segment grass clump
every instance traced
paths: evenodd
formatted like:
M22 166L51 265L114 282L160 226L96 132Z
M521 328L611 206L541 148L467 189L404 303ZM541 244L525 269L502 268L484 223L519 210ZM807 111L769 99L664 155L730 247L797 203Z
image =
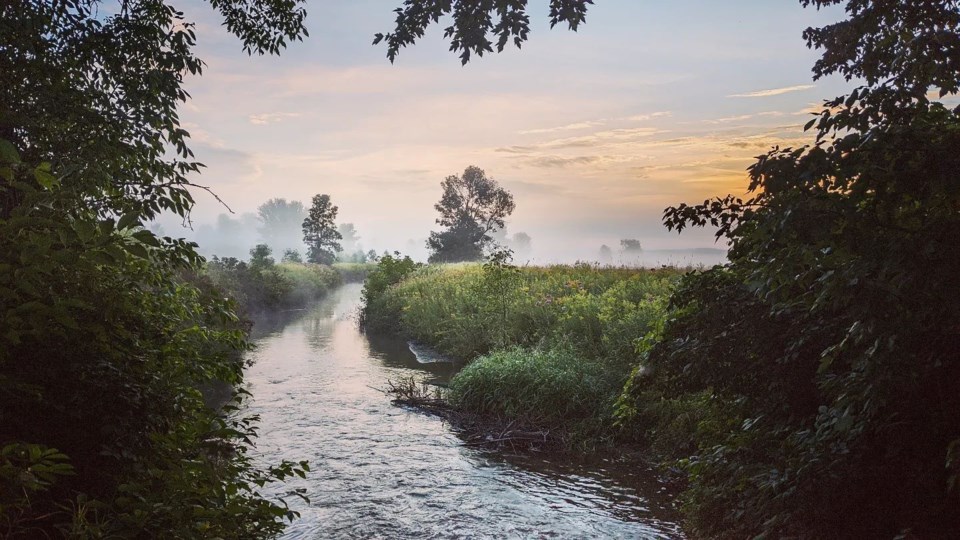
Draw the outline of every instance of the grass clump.
M452 405L463 412L511 419L521 424L535 425L548 429L557 429L571 433L579 440L599 437L612 426L613 401L622 384L621 377L597 362L587 361L580 357L569 347L558 347L550 349L530 349L516 348L498 351L479 358L467 366L452 380L448 398Z

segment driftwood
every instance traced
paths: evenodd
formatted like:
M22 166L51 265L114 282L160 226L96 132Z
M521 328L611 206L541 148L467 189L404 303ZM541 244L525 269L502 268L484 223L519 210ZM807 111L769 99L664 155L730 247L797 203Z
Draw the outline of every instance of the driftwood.
M387 389L380 390L393 397L393 404L409 407L430 414L442 417L464 441L464 446L498 449L509 449L516 452L528 452L532 451L559 452L567 449L567 440L559 431L544 428L531 422L514 419L509 420L493 415L483 415L457 410L444 397L442 389L419 382L412 377L393 381L387 381Z

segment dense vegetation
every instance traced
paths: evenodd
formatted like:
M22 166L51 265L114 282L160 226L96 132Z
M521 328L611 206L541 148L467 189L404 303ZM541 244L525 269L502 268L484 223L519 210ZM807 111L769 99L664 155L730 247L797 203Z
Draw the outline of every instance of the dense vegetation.
M182 88L183 77L198 73L203 65L192 53L194 29L175 9L159 0L110 4L89 0L31 1L0 3L0 221L0 536L15 538L73 537L256 538L273 536L293 514L259 493L266 482L305 472L305 464L283 463L268 471L255 468L250 457L255 419L237 410L241 395L217 412L204 401L201 389L216 384L240 385L244 333L229 303L198 274L202 262L191 243L154 234L142 226L165 210L186 218L193 204L188 175L198 172L175 108L188 97ZM304 34L303 12L295 2L256 0L239 5L213 0L248 52L273 53Z
M614 425L615 402L637 359L636 341L659 325L670 290L682 273L674 269L656 270L594 267L589 265L517 268L500 258L484 265L471 264L418 267L408 259L384 257L366 283L364 319L368 330L397 332L427 344L452 357L474 361L452 382L450 398L461 410L506 417L564 430L574 444L595 444L620 437L623 431Z
M310 263L287 262L275 263L270 248L263 243L251 250L250 260L246 262L229 257L221 259L215 256L205 265L205 273L218 288L239 304L242 312L249 313L299 307L321 297L342 281L341 273L329 266Z
M377 266L372 262L337 262L331 266L340 276L341 280L345 283L364 282L369 273Z

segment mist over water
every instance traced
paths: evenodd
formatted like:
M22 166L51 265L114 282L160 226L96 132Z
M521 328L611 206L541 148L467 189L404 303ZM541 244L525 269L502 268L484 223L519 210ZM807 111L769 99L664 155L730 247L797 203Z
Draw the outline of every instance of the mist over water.
M714 244L709 236L699 243L702 247L691 247L673 232L666 240L654 239L652 248L643 247L639 253L625 253L619 246L622 239L637 237L625 233L597 239L595 235L585 238L540 232L540 237L507 227L507 230L493 235L497 244L512 249L514 264L530 266L584 262L603 265L652 267L669 266L692 267L708 267L727 262L725 246ZM191 227L184 226L179 220L165 219L151 226L154 230L168 236L183 237L198 243L200 253L207 257L233 257L243 260L248 259L250 249L262 242L270 246L274 256L278 261L286 249L293 249L304 255L307 249L299 230L289 230L286 234L269 236L264 234L262 222L255 213L247 212L233 215L221 214L212 222L194 222ZM366 230L360 225L355 225L355 239L341 242L343 246L342 258L372 250L379 254L397 251L419 262L426 262L429 254L426 244L428 230L421 231L423 235L386 242L380 239L396 236L396 231ZM521 245L513 240L519 235L527 235L527 242ZM340 219L340 225L354 225L348 218ZM602 246L609 246L609 254L602 253ZM641 247L648 243L641 237Z

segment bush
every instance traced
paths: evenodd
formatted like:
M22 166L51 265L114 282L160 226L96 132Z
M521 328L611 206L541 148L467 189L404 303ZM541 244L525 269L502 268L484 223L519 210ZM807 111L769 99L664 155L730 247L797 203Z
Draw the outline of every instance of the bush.
M305 263L285 262L278 265L273 263L272 259L253 259L250 264L233 258L220 259L215 256L206 264L206 272L215 285L223 290L238 303L243 312L251 313L303 306L311 301L321 297L341 282L340 274L328 266Z
M559 347L547 350L516 348L500 351L478 358L455 376L450 385L449 399L456 408L465 412L508 418L520 422L561 429L574 434L578 440L599 434L611 428L613 415L612 405L623 380L599 363L582 359L570 347Z
M365 280L362 293L363 305L360 318L360 325L366 329L377 331L398 331L399 314L396 303L386 294L389 288L399 282L422 265L413 261L409 256L400 257L400 253L396 252L392 255L387 252L379 259L375 268L369 272Z
M13 301L0 304L4 330L0 339L0 537L139 537L146 531L161 531L175 537L259 538L278 533L289 514L284 507L261 497L256 486L304 470L304 465L284 463L277 469L258 471L247 456L255 433L250 418L208 408L200 389L216 382L241 386L244 329L219 291L187 268L168 265L162 248L131 245L129 236L94 223L35 218L0 221L0 263L22 279L0 279L0 295ZM178 241L154 239L172 250ZM52 246L47 238L62 237L63 246ZM73 228L84 231L84 236L68 234Z

